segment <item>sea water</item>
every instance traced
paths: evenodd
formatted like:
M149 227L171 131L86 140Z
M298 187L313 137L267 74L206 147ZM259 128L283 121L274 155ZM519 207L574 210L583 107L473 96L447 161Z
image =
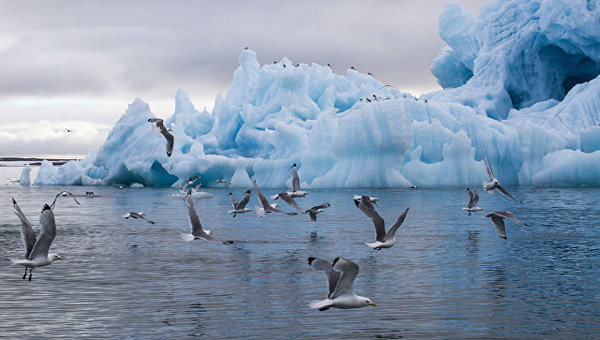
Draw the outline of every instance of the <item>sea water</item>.
M111 187L23 187L14 182L20 175L19 168L1 167L0 174L0 334L9 338L91 337L112 338L170 338L193 337L224 338L467 338L590 338L600 336L600 194L599 188L507 188L523 205L497 193L489 196L479 187L481 211L469 216L463 209L469 200L464 188L309 190L310 195L296 200L303 209L329 201L331 207L318 215L318 222L310 222L308 215L288 216L271 214L263 219L250 212L231 218L228 194L231 190L239 200L245 191L223 188L201 189L208 194L195 196L194 203L204 227L213 231L213 237L233 244L213 244L200 240L185 243L180 234L190 232L186 204L177 188L128 188L124 192ZM94 191L95 198L78 197L82 205L77 205L69 198L60 198L54 210L58 232L50 250L65 257L47 267L33 269L33 281L22 280L23 268L9 261L23 256L18 219L13 213L11 197L15 198L38 232L39 214L44 203L51 203L56 193L63 188L83 197L86 191ZM311 255L332 261L338 255L353 261L361 268L354 284L354 291L373 300L378 306L344 310L332 309L322 312L308 308L310 301L324 299L327 292L325 274L310 268L306 260ZM354 206L352 195L363 194L379 197L376 209L390 227L407 206L411 210L398 232L395 247L375 252L363 243L375 240L373 223ZM507 241L499 238L485 212L508 209L529 226L506 220ZM157 224L121 217L129 211L143 212ZM259 203L253 191L248 207L252 209ZM278 202L285 211L293 210L283 202ZM268 197L278 190L263 190Z

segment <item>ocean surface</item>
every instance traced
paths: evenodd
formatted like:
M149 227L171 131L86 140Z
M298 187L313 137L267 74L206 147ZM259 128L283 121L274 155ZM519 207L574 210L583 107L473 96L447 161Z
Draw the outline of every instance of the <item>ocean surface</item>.
M110 187L23 187L17 184L21 169L5 162L0 169L0 336L11 338L229 338L500 338L505 339L600 338L600 188L507 188L523 205L498 194L488 195L478 186L482 211L469 216L462 209L469 200L464 188L426 189L385 189L310 190L308 197L296 199L303 209L328 201L332 206L311 223L307 215L257 217L253 212L232 218L226 211L230 209L229 192L240 198L244 190L223 188L206 189L193 200L203 225L218 239L234 244L212 244L199 240L185 243L180 234L189 232L186 204L175 188L132 188L117 192ZM81 196L91 189L98 197L82 198L79 207L69 198L60 198L54 210L58 232L51 249L65 259L33 271L33 281L22 280L23 268L9 261L23 256L18 219L12 211L11 197L15 198L38 232L39 211L62 188ZM308 308L311 301L324 299L327 291L325 274L308 267L309 255L331 260L339 256L355 261L361 268L354 285L355 293L371 298L378 306L346 310L332 309L322 312ZM377 209L390 227L407 206L411 210L396 236L397 242L393 248L374 251L363 244L374 240L373 224L353 204L354 193L380 197ZM506 221L508 240L500 239L485 213L497 210L510 210L529 226ZM121 217L129 211L144 211L156 224ZM254 192L248 207L259 204ZM278 190L263 190L269 196ZM282 202L283 210L293 210Z

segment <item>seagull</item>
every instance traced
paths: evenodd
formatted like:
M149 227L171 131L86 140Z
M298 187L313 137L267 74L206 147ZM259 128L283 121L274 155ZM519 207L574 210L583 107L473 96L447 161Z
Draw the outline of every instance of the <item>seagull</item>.
M216 183L221 183L225 184L230 185L231 183L223 179L220 179L216 180Z
M409 188L409 189L414 190L418 189L418 186L414 185L411 185Z
M370 202L374 204L377 204L377 202L379 199L380 198L363 195L363 196L358 195L354 195L353 198L354 200L358 200L358 201L362 200L362 197L367 197Z
M156 127L162 135L166 138L167 142L166 149L167 155L169 158L172 154L173 149L174 139L173 135L164 127L163 120L158 118L151 118L147 120L149 121L148 122L154 123Z
M488 214L485 216L490 218L496 229L497 234L500 238L507 239L506 234L504 222L504 218L508 218L516 222L524 224L525 226L529 225L519 220L515 215L510 212L501 211L497 211Z
M116 192L120 190L124 191L126 190L123 185L119 185L115 188L115 192Z
M251 210L247 208L246 207L251 195L251 191L247 190L244 195L244 196L240 202L237 202L231 192L228 195L232 203L233 209L227 213L233 213L233 217L235 217L237 213L242 213L251 212Z
M409 208L407 208L403 214L399 216L395 224L386 232L383 218L376 212L368 196L362 196L361 201L354 199L355 204L365 215L371 219L374 225L376 233L376 242L370 243L364 243L368 246L377 250L384 248L391 248L395 243L395 234L398 228L400 227L407 215Z
M202 238L208 241L217 242L215 238L210 235L211 233L209 230L203 229L199 218L195 210L191 194L186 194L186 200L188 208L188 216L191 228L191 234L182 234L184 240L189 241L198 239Z
M60 191L55 197L50 207L52 209L54 208L56 201L58 198L58 197L62 196L64 197L71 196L73 199L78 205L81 204L75 197L71 192L67 191Z
M495 177L490 165L488 157L486 152L485 157L485 161L487 173L489 177L490 181L489 183L484 181L483 184L484 190L489 193L493 193L493 190L496 189L502 194L509 197L514 200L517 201L514 197L507 192L504 188L500 186L498 181Z
M257 186L256 181L253 182L253 183L257 196L262 207L255 207L255 211L258 216L262 217L266 216L267 213L275 212L280 213L286 213L280 210L276 208L278 207L270 204L269 204L266 198ZM290 215L294 215L297 213L287 213L286 214Z
M317 206L313 206L313 207L305 211L304 213L308 213L310 217L311 221L316 222L317 220L317 214L323 212L322 208L323 209L331 207L329 203L324 203L322 204Z
M63 130L67 133L70 133L74 131L71 129L66 128Z
M376 306L369 298L356 295L353 291L353 282L359 272L359 268L357 264L349 260L339 257L334 260L332 264L327 261L313 257L309 257L308 262L311 267L315 269L325 271L327 278L328 290L327 299L320 301L313 301L310 305L310 309L317 309L320 311L324 311L332 307L344 309L364 307L369 305Z
M292 177L292 189L291 193L289 193L291 197L295 198L296 197L303 197L309 194L305 191L301 190L300 185L299 178L296 166L296 163L293 163L293 165L290 170L290 173Z
M291 193L287 192L282 192L272 197L273 198L275 199L280 198L288 204L294 208L300 213L303 214L305 213L298 205L292 197Z
M56 230L55 221L52 209L49 205L45 204L42 210L39 221L42 228L41 233L37 240L31 224L27 219L14 198L12 198L13 206L16 214L21 221L21 236L25 249L25 254L24 259L12 261L15 264L19 264L25 266L25 273L21 279L25 279L27 275L27 268L29 268L29 282L32 278L32 270L37 267L47 266L55 260L63 260L63 258L54 253L49 253L49 249L56 234Z
M201 178L200 176L191 176L183 185L182 187L179 187L180 191L185 195L189 193L192 193L192 191L196 191L202 184L202 182L198 183L195 187L191 187L197 180Z
M92 191L86 191L85 195L89 197L91 197L95 196L94 192Z
M125 214L122 216L126 219L131 218L129 217L136 219L145 220L149 223L151 224L155 224L155 222L147 219L145 216L146 215L142 212L129 212Z
M480 211L484 209L481 208L476 206L477 203L479 199L479 197L476 191L472 192L468 187L466 190L469 196L470 200L467 207L462 209L468 211L469 216L470 216L472 212Z

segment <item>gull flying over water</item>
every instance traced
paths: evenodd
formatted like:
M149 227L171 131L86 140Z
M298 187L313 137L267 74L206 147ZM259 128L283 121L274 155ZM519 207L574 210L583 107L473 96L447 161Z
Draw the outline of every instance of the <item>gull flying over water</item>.
M166 149L167 156L170 157L172 154L174 141L174 137L173 136L165 127L162 119L156 118L150 118L147 122L153 123L158 130L160 134L162 134L165 138L167 140Z
M284 201L291 206L296 209L296 211L302 214L306 213L298 206L298 205L289 192L282 192L276 195L276 196Z
M357 199L358 201L362 200L362 197L367 197L370 202L370 203L377 204L377 201L380 199L376 197L374 197L363 195L354 195L353 198L356 202Z
M493 193L493 190L496 189L502 194L509 197L514 200L517 201L514 197L507 192L499 183L494 174L491 168L488 157L486 152L485 157L485 161L486 169L490 182L483 182L483 186L485 191L489 193Z
M12 261L15 264L19 264L25 266L25 273L21 279L25 279L27 275L27 270L29 267L29 282L32 278L32 270L37 267L47 266L55 260L63 260L63 258L54 253L49 253L49 249L56 234L56 227L53 212L50 206L46 204L43 207L39 220L42 230L37 240L31 224L26 217L18 205L14 198L12 198L13 206L16 214L21 221L21 235L25 250L25 254L24 259Z
M491 221L495 226L497 235L501 238L505 239L507 238L505 228L504 222L504 218L508 218L516 222L524 224L525 226L529 225L518 219L515 215L510 212L502 211L497 211L487 214L486 217L489 217Z
M264 195L257 186L256 181L253 181L254 188L260 203L262 207L256 207L255 210L256 214L260 217L264 217L267 213L271 213L273 212L291 215L296 215L296 213L285 213L284 211L277 209L277 205L275 204L269 204L269 203Z
M125 214L122 216L126 219L131 218L129 217L136 219L144 220L151 224L155 224L156 223L146 218L144 213L142 212L129 212Z
M251 212L251 210L247 208L246 207L246 206L249 201L251 195L251 191L247 190L244 194L244 196L241 201L238 202L234 197L231 191L228 195L232 203L233 210L232 210L227 213L233 213L233 218L237 214L242 213Z
M470 199L467 207L462 209L468 211L469 216L473 212L480 211L483 209L481 208L476 206L477 203L479 199L479 197L476 191L472 192L468 187L466 190L468 194Z
M55 204L58 198L62 196L63 197L71 196L75 202L79 205L81 204L75 197L71 192L63 190L56 195L51 205L50 206L51 209L54 209Z
M199 239L204 239L208 241L214 242L218 242L215 238L210 235L212 231L204 229L196 212L193 202L191 194L186 194L186 200L188 208L188 216L191 229L191 234L182 234L184 240L189 241Z
M331 207L329 203L323 203L323 204L316 206L314 206L304 212L309 214L311 221L316 222L317 220L317 214L323 212L323 209Z
M228 185L232 184L231 183L223 179L218 179L217 178L216 183L220 183Z
M395 234L396 232L403 222L408 212L409 208L407 208L403 214L399 216L396 222L386 233L384 221L374 208L370 200L367 196L362 196L361 200L354 200L355 205L368 217L371 219L374 225L376 233L376 242L370 243L364 243L368 246L377 250L384 248L391 248L395 243Z
M305 191L301 190L299 179L298 172L297 173L296 163L293 163L293 165L290 170L290 173L292 177L292 191L288 194L292 197L303 197L309 194Z
M364 307L369 305L376 306L369 298L356 295L353 291L353 282L359 271L358 265L352 261L339 257L334 260L332 264L327 261L313 257L309 257L308 262L311 267L315 269L325 271L327 278L328 292L327 299L320 301L314 301L310 304L310 308L324 311L332 307L344 309Z

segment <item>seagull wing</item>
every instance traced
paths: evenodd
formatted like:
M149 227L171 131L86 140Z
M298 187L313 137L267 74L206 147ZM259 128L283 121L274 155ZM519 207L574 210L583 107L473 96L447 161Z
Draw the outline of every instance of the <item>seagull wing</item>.
M190 194L186 195L186 199L188 207L188 215L191 228L191 232L194 237L200 237L210 241L216 241L216 239L209 235L205 232L202 226L199 218L195 210L192 198Z
M249 201L251 194L248 192L244 194L244 196L240 202L238 203L237 204L235 208L236 210L240 210L244 209Z
M228 196L230 198L232 205L233 209L236 210L237 208L238 203L237 201L232 194L233 193L229 193Z
M279 197L283 200L288 204L293 207L300 213L305 213L300 208L293 198L286 192L281 192L280 194L279 192Z
M365 215L371 219L374 225L376 233L376 240L382 242L384 241L386 233L385 230L385 226L384 221L381 216L377 213L372 204L368 196L362 196L360 201L354 200L355 204Z
M308 210L309 218L310 216L311 221L316 222L317 220L317 213L312 210Z
M292 167L290 171L292 178L292 191L299 191L301 190L299 182L299 178L296 167Z
M309 257L308 260L310 266L315 269L325 271L327 278L328 292L327 297L332 299L332 295L337 285L341 275L341 272L334 270L332 264L328 261L312 257Z
M474 204L473 203L474 196L473 192L469 189L467 187L467 190L466 190L469 196L469 202L467 207L470 208L472 208Z
M396 222L388 231L385 236L384 241L387 240L394 238L396 232L399 227L401 226L407 215L409 208L407 208L403 214L399 216Z
M53 209L58 198L59 197L66 193L67 194L73 198L73 199L78 205L81 204L75 197L71 192L67 191L60 191L55 197L51 205L50 204L51 209Z
M47 204L45 204L41 213L39 222L42 227L41 233L30 254L29 259L33 260L38 257L42 257L47 258L50 247L56 234L56 230L55 221L52 209Z
M333 270L341 272L341 276L337 283L337 284L330 298L332 299L343 294L352 293L353 291L353 284L354 280L358 273L359 269L358 265L352 261L341 258L336 258L333 263Z
M257 186L255 181L253 184L257 195L260 202L265 212L269 211L273 212L284 213L284 212L278 209L272 207L268 202L266 198L262 193L258 187Z
M330 206L330 204L328 203L323 203L323 204L316 206L313 207L309 210L315 210L329 208Z
M529 225L525 223L520 220L512 213L510 212L498 211L493 214L500 215L503 217L508 218L518 223L521 223L525 225L526 226L528 226Z
M21 221L21 237L24 245L25 251L25 258L28 259L31 252L36 242L36 237L31 224L28 220L16 202L13 197L13 206L15 210L15 214L18 216Z
M485 156L485 160L486 168L488 176L492 182L496 179L490 165L488 157L486 152Z
M508 193L505 189L498 184L496 185L496 189L502 193L503 195L507 196L516 201L517 201L513 196Z
M497 235L502 238L505 239L507 238L506 235L504 220L504 217L497 215L495 214L497 213L492 213L490 217L492 222L495 226Z

